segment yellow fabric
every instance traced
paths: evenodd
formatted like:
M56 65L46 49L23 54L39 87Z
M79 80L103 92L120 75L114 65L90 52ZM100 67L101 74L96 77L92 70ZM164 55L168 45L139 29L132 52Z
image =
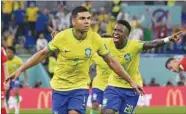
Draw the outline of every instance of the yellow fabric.
M93 59L93 64L96 64L96 74L97 74L93 81L92 86L92 88L97 88L103 91L104 91L108 83L108 79L110 74L111 74L112 71L107 64L99 55L96 54L94 55L92 61Z
M23 62L20 57L16 56L13 56L15 57L11 60L8 60L7 62L8 66L8 70L9 74L13 73L14 72L23 65Z
M16 10L19 8L19 4L22 10L23 8L24 10L25 5L25 1L14 1L13 5L13 9Z
M97 24L95 25L90 27L90 31L91 30L94 32L98 32L99 28L99 25Z
M39 10L39 8L35 7L31 8L27 8L27 12L26 10L27 14L29 23L30 22L35 22L37 18L37 16L36 15Z
M121 0L115 0L113 1L114 5L118 5L120 1Z
M57 61L55 57L51 56L49 58L48 69L49 73L54 73L54 71L56 67L56 63Z
M107 25L106 33L111 35L116 23L115 21L111 20L110 19Z
M112 8L112 12L119 12L120 10L120 6L115 6Z
M62 91L66 91L83 88L89 89L90 78L88 73L91 60L92 57L96 52L100 54L98 55L106 56L109 52L108 47L107 49L101 38L98 34L89 30L87 34L87 37L83 40L78 40L74 34L72 27L71 29L67 29L63 31L58 33L53 40L49 43L48 48L51 51L59 50L60 51L58 55L56 69L55 67L54 75L50 83L52 88L55 90Z
M176 0L168 0L167 3L168 1L167 5L170 6L170 7L175 5L176 4Z
M7 42L8 46L12 46L13 45L13 41L14 37L15 36L11 35L9 37L8 35Z
M108 19L108 14L102 14L98 16L99 21L106 21L104 20Z
M142 79L140 74L139 69L140 53L141 53L143 49L143 45L144 43L138 40L128 40L128 41L124 48L120 49L121 50L116 49L113 41L111 40L113 39L108 39L107 44L113 57L120 62L120 63L126 71L131 77L135 82L141 86L142 86ZM131 88L131 86L126 81L116 74L117 73L111 72L113 73L109 76L108 85L109 85L117 87L126 88Z
M11 1L4 1L6 0L2 1L3 5L2 6L2 12L7 14L8 12L8 14L12 12L13 6L13 2Z
M81 5L83 6L89 11L91 11L92 7L92 5L90 4L86 5L88 4L84 3Z

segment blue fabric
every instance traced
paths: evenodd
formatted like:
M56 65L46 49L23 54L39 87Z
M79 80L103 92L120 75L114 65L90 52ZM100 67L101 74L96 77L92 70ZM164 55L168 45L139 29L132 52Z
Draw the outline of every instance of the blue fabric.
M19 24L24 23L24 19L25 11L21 9L17 9L19 10L14 11L13 15L14 14L16 24Z
M133 114L133 112L137 104L139 98L139 94L133 89L127 88L121 88L110 86L108 86L104 92L103 103L102 108L105 109L112 109L118 112L120 113L118 114Z
M42 31L46 30L47 26L48 19L49 19L48 15L44 15L41 13L40 13L38 18L37 18L35 27L36 31Z
M97 88L93 88L92 91L92 99L91 97L92 102L99 102L97 103L102 104L103 96L103 91Z
M53 90L52 93L52 113L54 114L58 113L56 114L67 114L69 110L75 110L81 114L86 114L86 105L89 93L88 94L88 89L76 89L78 90L64 91L59 91Z

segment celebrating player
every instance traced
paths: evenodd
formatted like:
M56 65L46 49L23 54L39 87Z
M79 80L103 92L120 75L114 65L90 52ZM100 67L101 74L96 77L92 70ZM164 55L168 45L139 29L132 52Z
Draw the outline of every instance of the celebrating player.
M20 74L20 73L33 66L39 63L47 57L52 53L57 50L59 51L57 61L57 66L55 70L54 75L50 83L53 90L52 93L52 113L64 114L68 113L69 114L85 114L86 110L86 104L88 96L88 91L90 80L88 73L89 68L89 64L93 54L98 53L107 63L110 68L124 80L133 88L140 94L144 93L141 87L134 83L130 76L125 71L119 63L109 54L109 50L102 40L100 36L95 32L89 31L91 20L90 14L86 8L81 6L75 8L72 12L72 20L73 28L67 29L58 33L55 37L49 44L46 48L40 51L35 54L24 64L15 72L11 74L10 78L6 79L8 80L12 78L17 78Z
M142 87L142 79L138 68L139 68L140 53L145 50L146 50L159 47L164 45L165 44L170 42L170 41L174 42L179 40L181 38L177 36L183 32L180 32L172 36L161 39L145 42L138 40L128 40L128 36L129 36L131 30L131 26L130 25L127 21L123 20L118 20L113 31L113 38L111 39L104 39L108 41L105 41L105 42L109 48L111 53L114 57L117 61L118 60L123 67L135 82L136 83ZM130 84L124 80L115 73L113 72L109 77L108 81L108 85L104 92L103 104L102 109L103 107L102 113L105 114L115 114L115 112L119 112L119 114L132 114L136 106L138 101L139 95L133 88L131 88Z

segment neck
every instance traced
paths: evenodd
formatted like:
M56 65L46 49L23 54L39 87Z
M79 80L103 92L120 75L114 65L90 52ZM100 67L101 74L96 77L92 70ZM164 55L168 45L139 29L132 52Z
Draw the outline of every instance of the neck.
M74 28L74 33L78 39L79 40L84 40L86 38L87 34L87 32L83 32L79 30L75 29Z
M115 47L118 49L121 49L125 47L127 43L127 40L123 40L123 41L115 43Z
M7 59L11 60L15 57L13 56L11 57L10 57Z

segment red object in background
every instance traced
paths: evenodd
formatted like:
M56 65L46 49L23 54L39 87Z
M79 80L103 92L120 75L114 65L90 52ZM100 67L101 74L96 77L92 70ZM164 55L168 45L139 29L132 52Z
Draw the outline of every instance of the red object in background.
M138 106L186 106L186 87L182 86L184 87L144 87L144 89L146 93L144 96L140 96L139 103L138 101ZM51 108L52 100L52 90L50 89L19 89L21 101L20 106L21 109L38 109ZM12 103L11 101L8 102ZM12 93L11 94L12 96Z
M183 70L184 71L186 72L186 57L183 57L181 61L179 63L180 66Z
M4 65L3 65L8 59L6 55L6 53L4 49L4 48L1 47L1 91L4 92L4 88L5 78L5 74Z

